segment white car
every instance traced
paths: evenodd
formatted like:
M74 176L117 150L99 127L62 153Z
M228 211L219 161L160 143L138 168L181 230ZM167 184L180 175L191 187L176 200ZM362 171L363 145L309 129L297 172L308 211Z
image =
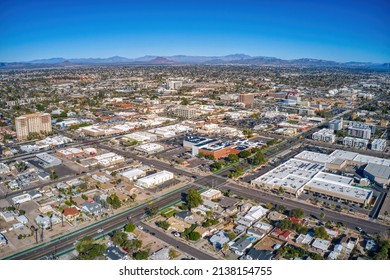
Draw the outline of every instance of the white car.
M143 227L140 225L138 225L138 229L143 230Z
M100 233L104 231L105 230L101 228L97 230L97 233Z

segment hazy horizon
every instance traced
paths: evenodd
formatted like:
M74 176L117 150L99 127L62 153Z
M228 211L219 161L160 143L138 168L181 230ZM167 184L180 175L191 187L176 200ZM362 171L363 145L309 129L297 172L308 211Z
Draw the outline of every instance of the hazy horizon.
M390 14L390 3L382 0L363 1L333 1L319 2L306 0L292 1L283 0L275 1L203 1L187 1L183 2L146 0L141 3L133 3L125 1L112 1L108 3L103 0L88 1L51 1L45 0L31 1L23 0L17 1L5 0L0 3L0 62L20 62L61 57L69 59L74 58L105 58L115 56L135 58L153 54L163 57L177 55L202 56L221 56L239 53L255 56L262 56L289 59L310 58L346 62L354 61L361 62L386 63L390 61L390 30L387 25Z

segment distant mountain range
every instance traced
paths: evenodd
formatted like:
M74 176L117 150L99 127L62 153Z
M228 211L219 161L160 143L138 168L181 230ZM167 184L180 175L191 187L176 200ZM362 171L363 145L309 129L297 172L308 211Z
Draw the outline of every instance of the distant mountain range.
M166 56L145 56L137 58L129 58L117 56L106 58L73 58L69 59L61 58L39 59L26 62L11 62L13 63L0 62L0 69L46 68L59 67L72 67L94 65L187 65L195 64L214 65L247 65L270 66L285 66L308 67L331 67L360 68L386 70L390 70L390 63L353 62L342 63L333 61L326 60L305 58L288 60L273 57L257 56L255 57L244 54L233 54L224 56L188 56L184 55Z

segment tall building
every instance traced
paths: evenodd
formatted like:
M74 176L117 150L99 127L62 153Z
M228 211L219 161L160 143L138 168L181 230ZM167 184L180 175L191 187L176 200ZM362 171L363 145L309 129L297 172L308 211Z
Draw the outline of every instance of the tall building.
M329 129L334 130L332 131L337 131L342 129L343 127L343 119L339 120L336 119L329 121Z
M181 88L183 83L182 81L169 81L168 84L169 89L172 90L177 90Z
M186 106L180 106L174 109L174 114L177 116L189 119L195 117L197 114L197 110L193 108Z
M30 133L52 132L51 115L48 113L35 113L21 116L15 119L16 130L17 140L26 140Z
M240 103L244 103L246 107L247 106L252 106L254 103L254 95L252 94L240 94L239 97L239 101Z

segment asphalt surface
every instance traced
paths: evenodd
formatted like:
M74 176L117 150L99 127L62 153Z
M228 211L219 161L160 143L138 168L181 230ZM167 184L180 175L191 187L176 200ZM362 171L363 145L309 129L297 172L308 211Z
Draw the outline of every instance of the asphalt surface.
M136 224L139 224L145 213L146 208L153 206L161 208L182 198L182 193L183 193L193 186L188 185L186 188L179 190L159 199L154 201L151 205L147 204L135 209L126 211L108 219L97 223L64 236L44 243L38 244L37 247L6 257L5 259L12 259L25 260L40 259L46 256L51 257L73 248L75 242L86 236L98 237L107 234L129 222L129 219ZM185 253L200 259L214 259L213 257L174 238L151 228L150 232L154 232L157 237L174 246ZM100 233L96 233L99 229L103 229L104 231Z

